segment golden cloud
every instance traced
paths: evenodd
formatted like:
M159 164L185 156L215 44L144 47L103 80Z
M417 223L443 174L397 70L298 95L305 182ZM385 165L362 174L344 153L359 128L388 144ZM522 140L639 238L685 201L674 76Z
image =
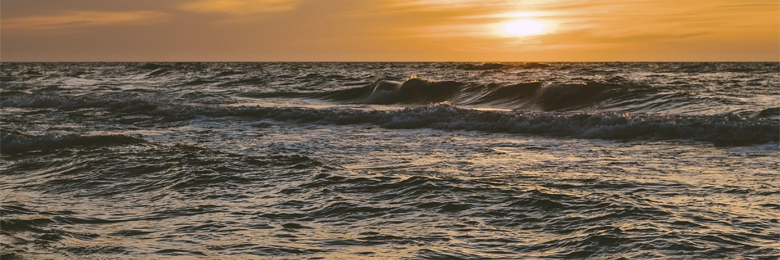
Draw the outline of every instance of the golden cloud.
M79 27L86 27L136 23L150 23L157 22L166 15L162 12L152 11L109 12L83 11L66 12L60 15L42 16L33 16L2 19L2 30L9 30L17 29L30 30L46 30Z
M442 10L468 8L482 8L486 7L490 8L501 7L516 7L521 5L523 1L517 0L390 0L391 6L402 7L412 7L419 11Z
M235 15L245 15L263 13L280 12L289 11L295 8L300 0L200 0L193 2L187 3L180 6L183 10L202 13L221 13Z
M575 3L561 0L387 0L385 6L375 11L391 15L410 13L425 13L412 18L418 22L404 27L408 33L424 38L487 38L506 37L500 33L496 34L496 28L516 19L529 19L543 23L549 28L545 34L558 34L570 32L591 32L581 37L569 37L567 41L591 39L597 39L601 41L638 42L642 43L703 36L707 36L728 38L732 35L744 35L747 30L751 30L751 35L758 35L762 32L767 35L776 35L778 6L777 1L763 0L745 0L737 5L725 5L728 1L691 0L682 4L670 0L648 1L583 0Z

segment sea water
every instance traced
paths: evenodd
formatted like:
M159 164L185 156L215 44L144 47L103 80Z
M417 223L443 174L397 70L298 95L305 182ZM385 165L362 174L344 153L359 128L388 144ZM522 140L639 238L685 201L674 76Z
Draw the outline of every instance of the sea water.
M621 258L777 258L780 254L780 87L780 63L374 63L3 63L1 76L0 259L140 259L178 257L317 259L412 258L416 259Z

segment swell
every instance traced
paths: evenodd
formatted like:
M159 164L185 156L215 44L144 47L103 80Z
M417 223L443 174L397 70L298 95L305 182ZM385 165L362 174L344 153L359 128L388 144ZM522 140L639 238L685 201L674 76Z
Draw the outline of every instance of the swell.
M386 128L397 129L429 128L447 130L474 130L492 132L540 134L586 138L627 139L641 138L684 139L730 144L765 143L780 140L778 129L780 122L765 117L746 118L736 114L714 115L669 115L614 113L538 112L513 112L483 111L459 108L445 102L427 106L408 107L400 110L386 111L332 108L320 109L251 106L229 107L159 104L149 101L128 99L115 102L108 100L84 102L80 101L76 102L63 98L53 102L43 102L43 104L58 105L71 109L74 103L96 106L122 114L153 116L155 123L161 119L168 121L179 121L197 117L246 117L270 119L295 123L346 124L375 124ZM42 103L33 101L29 103L16 103L15 105L29 104L38 108Z
M530 252L557 258L586 258L617 254L634 258L684 256L693 253L719 258L740 254L761 257L776 255L778 250L764 243L772 240L771 225L755 226L748 222L736 221L725 222L716 218L728 213L704 209L679 216L674 207L679 203L659 204L647 198L648 194L662 193L670 188L667 184L650 182L618 182L596 179L570 179L567 185L516 186L455 178L420 176L405 178L394 176L363 176L335 171L318 173L299 171L300 178L291 181L286 174L239 175L248 170L242 165L241 171L223 173L239 179L213 182L205 178L199 183L191 182L191 178L212 173L203 170L181 173L147 171L148 179L131 176L107 176L119 183L135 180L152 183L159 181L168 185L185 181L194 186L174 189L190 196L189 200L206 197L202 203L184 203L165 208L145 208L128 215L87 217L71 211L41 212L24 205L3 204L2 234L10 238L26 237L46 251L46 245L67 239L80 242L99 237L114 239L146 239L145 235L160 237L166 235L166 225L148 226L147 222L178 218L177 231L189 236L203 234L228 236L237 230L274 231L286 234L285 239L313 229L328 235L327 231L319 231L324 226L338 226L357 231L346 236L332 236L310 243L319 246L397 246L420 245L415 253L418 257L428 259L483 259L493 255L513 256ZM222 171L226 162L233 168L240 157L219 161L210 158L224 154L183 152L190 154L187 162L209 170ZM247 187L249 183L279 187L265 191L267 204L242 208L213 201L218 198L233 202L254 195L255 186ZM291 256L290 252L277 250L285 246L263 247L243 240L231 249L266 256ZM190 249L202 255L219 255L230 253L231 246L197 246L144 252L150 254L165 255L174 250ZM457 217L458 223L446 225L433 225L427 230L419 230L419 224ZM103 174L126 171L114 162L106 161L98 165L109 167L111 171L95 171ZM534 240L516 235L530 232L546 235ZM202 188L217 185L226 191L212 194ZM27 254L20 245L13 245L9 251L22 255ZM296 251L295 256L315 254L323 251ZM97 179L94 175L79 176L81 182ZM150 156L138 164L160 163ZM86 230L82 226L89 226L92 233L73 232L68 229ZM143 252L127 242L128 251ZM364 229L365 226L384 226L390 228ZM253 221L240 221L243 216L251 216ZM120 222L130 223L124 226L108 225ZM124 250L118 250L109 254L124 254ZM693 188L686 185L679 185L678 189ZM613 194L615 190L632 195ZM218 217L223 221L204 221ZM188 216L200 217L193 222Z
M762 118L744 118L738 115L696 116L604 113L499 112L493 111L482 111L458 108L448 103L441 103L423 107L408 107L400 110L388 111L341 109L280 108L268 107L207 108L203 107L172 111L168 111L169 115L182 116L196 114L210 116L245 116L303 123L310 122L333 124L375 124L386 128L400 129L429 128L447 130L474 130L492 132L543 134L584 138L630 139L637 138L688 139L728 144L759 143L779 141L778 122Z
M780 116L780 107L773 107L775 108L771 108L765 109L759 112L758 115L760 117L767 117Z
M122 112L130 112L147 111L155 109L158 105L154 102L149 100L131 97L132 98L101 98L79 97L73 97L49 95L27 95L21 94L3 98L0 107L44 108L56 108L64 110L73 110L85 108L104 108L108 110Z
M71 147L87 147L102 146L121 145L141 143L146 142L142 139L121 135L96 135L86 136L74 134L58 136L56 135L35 136L25 135L17 132L13 133L1 132L0 135L0 151L4 154L13 154L39 150L46 151Z
M668 208L647 203L642 195L623 196L598 194L590 196L553 189L522 189L449 179L414 177L403 180L398 178L345 177L321 174L296 186L270 194L279 198L261 209L243 208L238 210L220 205L206 204L174 207L170 209L141 211L145 214L136 218L108 219L79 217L73 212L54 212L57 216L17 206L4 206L2 210L13 212L11 217L0 221L4 228L2 235L19 240L24 236L41 249L50 249L47 245L65 240L87 242L99 236L134 242L130 239L149 239L143 236L164 236L164 230L145 227L139 223L200 215L204 220L220 216L252 215L253 223L233 222L229 226L221 223L180 221L178 232L193 234L229 235L237 227L262 232L267 230L296 235L325 225L350 226L380 225L392 228L362 230L345 237L329 237L311 244L331 246L358 245L364 247L426 245L414 253L422 259L482 259L496 255L513 256L529 252L556 258L581 258L606 256L618 253L633 258L686 256L694 253L720 259L732 255L749 255L756 258L774 255L778 250L761 243L773 237L742 232L736 233L721 229L718 222L707 218L717 212L701 211L679 218ZM250 242L232 245L188 247L192 251L173 249L145 252L129 243L123 245L129 248L96 248L78 247L85 255L97 253L121 255L127 252L166 255L172 251L195 252L200 255L219 255L242 252L272 256L312 255L323 251L289 250L285 246L263 247ZM415 216L417 221L430 221L434 218L458 217L455 234L469 234L458 237L442 232L427 232L414 230L396 231L418 223L396 221L392 218ZM548 235L544 239L527 240L520 236L524 231ZM8 251L22 255L31 254L18 244L10 246ZM66 229L84 230L83 226L103 227L87 233L71 232ZM347 194L364 200L338 198L328 193ZM115 222L132 222L127 229L117 230ZM497 232L486 236L485 227L514 232ZM443 225L431 228L438 231L455 225ZM321 197L334 197L335 202L315 199ZM583 185L577 188L584 190L593 185ZM741 225L735 220L734 229Z
M215 187L235 191L254 184L258 187L273 187L284 181L293 181L297 178L306 179L311 175L329 168L318 161L304 156L289 156L273 155L252 157L227 153L188 145L162 145L146 142L133 149L118 147L103 149L85 149L61 154L42 156L38 154L30 155L31 160L16 160L4 169L4 175L21 177L4 179L3 188L9 190L31 190L42 193L41 198L56 197L57 204L74 198L80 202L117 196L123 207L138 207L142 209L108 217L112 213L87 215L80 206L66 210L50 211L47 206L36 208L36 201L7 199L0 207L0 233L4 238L2 259L12 259L16 257L39 258L36 254L62 251L64 245L69 245L66 255L73 259L73 254L92 256L96 254L127 255L129 251L140 252L133 244L132 238L162 231L157 227L140 227L132 224L106 229L88 228L103 225L113 226L119 223L146 223L184 217L228 212L225 206L212 204L153 207L149 205L177 194L191 194L190 198L201 199L205 201L223 200L230 201L247 198L247 192L226 193L202 191ZM126 242L117 247L105 247L90 245L92 240L98 237L106 237ZM83 230L76 233L72 229Z
M749 120L736 116L729 117L711 116L671 116L635 115L608 113L510 113L490 112L460 109L445 104L435 106L402 110L388 113L388 117L379 123L385 128L418 128L425 127L452 130L478 130L492 132L529 133L591 138L629 139L634 138L682 138L720 143L767 142L778 140L777 122L761 120Z
M299 175L304 176L334 169L335 168L305 156L291 155L244 156L201 147L181 144L169 145L148 142L142 143L136 142L135 147L108 147L104 149L85 149L49 155L27 154L41 158L41 160L19 160L6 171L8 175L24 175L30 178L7 184L17 187L21 186L48 194L69 194L86 197L122 196L128 193L151 196L150 201L161 192L183 192L200 187L215 186L236 188L253 183L263 183L274 176L255 173L272 169L274 173L284 175L288 178L295 178ZM147 219L167 219L167 214L158 214ZM184 167L180 169L179 165L187 165L194 168ZM205 197L218 197L212 194Z

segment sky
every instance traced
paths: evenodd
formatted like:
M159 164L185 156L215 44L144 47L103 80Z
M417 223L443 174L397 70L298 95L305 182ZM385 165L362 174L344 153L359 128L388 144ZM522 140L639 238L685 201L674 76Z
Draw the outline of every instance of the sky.
M689 0L685 1L599 0L248 0L1 0L0 5L0 62L23 61L780 61L780 3L776 0Z

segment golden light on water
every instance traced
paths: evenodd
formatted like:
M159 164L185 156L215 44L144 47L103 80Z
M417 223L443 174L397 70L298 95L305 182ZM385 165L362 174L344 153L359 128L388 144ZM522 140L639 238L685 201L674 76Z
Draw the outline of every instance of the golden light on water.
M515 20L504 23L503 28L504 33L509 35L516 36L524 36L540 34L545 31L545 25L538 21L527 19L522 19L520 20Z

